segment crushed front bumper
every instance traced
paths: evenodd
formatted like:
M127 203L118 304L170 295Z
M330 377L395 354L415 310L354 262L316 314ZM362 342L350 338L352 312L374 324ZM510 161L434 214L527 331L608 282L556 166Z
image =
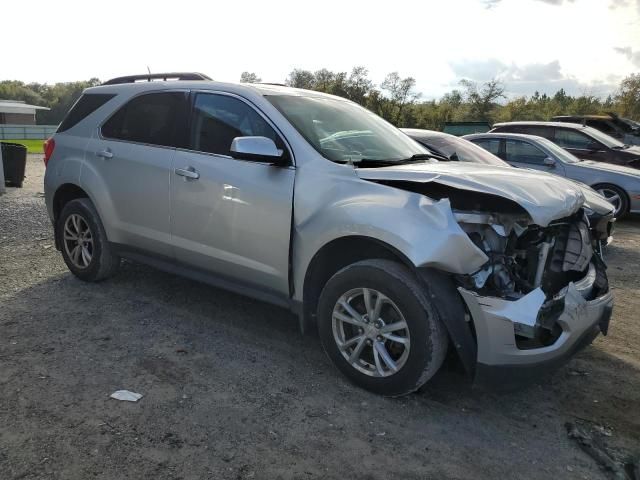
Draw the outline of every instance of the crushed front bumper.
M477 363L475 371L475 383L497 389L509 389L534 380L564 363L579 350L590 343L601 332L606 334L613 307L613 297L610 291L592 299L596 277L596 266L592 263L586 276L580 281L571 283L551 301L564 303L556 322L563 331L551 345L525 349L519 348L516 341L516 332L536 327L541 309L546 303L544 294L539 288L517 300L510 300L494 297L485 297L464 288L459 289L474 323L477 341Z

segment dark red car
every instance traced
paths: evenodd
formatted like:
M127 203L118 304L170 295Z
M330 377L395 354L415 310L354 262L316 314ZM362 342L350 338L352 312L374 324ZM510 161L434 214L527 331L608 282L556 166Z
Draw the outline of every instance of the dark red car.
M625 144L614 138L591 127L577 124L558 122L544 122L533 121L529 122L517 122L497 123L491 131L496 133L501 132L517 133L535 135L549 139L579 158L589 160L605 162L640 169L640 147Z

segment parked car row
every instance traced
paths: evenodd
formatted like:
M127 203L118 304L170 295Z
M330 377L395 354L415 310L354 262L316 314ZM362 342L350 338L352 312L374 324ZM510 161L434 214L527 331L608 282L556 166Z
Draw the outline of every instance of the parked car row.
M384 395L399 395L414 391L430 379L442 365L450 348L473 381L501 388L546 375L608 328L613 302L600 246L609 238L613 208L581 184L544 172L512 167L499 160L451 162L447 152L433 153L382 119L353 102L335 96L276 85L219 83L201 75L176 73L123 77L86 90L45 147L45 198L58 249L71 272L84 281L97 282L115 274L123 257L289 308L298 315L302 329L317 328L323 348L338 369L359 386ZM467 151L455 150L458 160L467 159Z
M508 123L496 123L490 133L518 133L543 137L555 143L579 158L585 160L592 160L640 169L640 147L622 143L614 138L591 127L561 122L510 122Z

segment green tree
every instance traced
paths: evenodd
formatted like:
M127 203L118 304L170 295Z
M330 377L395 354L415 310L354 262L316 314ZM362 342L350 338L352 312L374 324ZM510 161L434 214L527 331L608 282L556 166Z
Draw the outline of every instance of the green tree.
M305 89L314 90L316 85L315 84L315 76L312 72L308 70L298 69L294 69L289 75L286 81L286 85L297 88L301 88Z
M416 80L412 77L401 78L398 72L392 72L386 76L380 86L382 90L387 92L389 101L382 112L384 117L388 120L396 124L405 124L401 121L407 105L413 105L420 96L415 90Z
M635 120L640 120L640 74L633 74L623 79L619 89L615 97L617 104L617 110L624 116L629 117Z
M257 74L252 72L245 71L241 73L240 79L240 83L260 83L262 80Z
M468 103L470 120L491 122L493 120L494 110L498 110L499 106L496 102L502 98L506 98L504 94L505 89L503 84L499 81L495 79L486 82L479 88L475 82L466 79L462 79L459 84L465 89L465 101Z

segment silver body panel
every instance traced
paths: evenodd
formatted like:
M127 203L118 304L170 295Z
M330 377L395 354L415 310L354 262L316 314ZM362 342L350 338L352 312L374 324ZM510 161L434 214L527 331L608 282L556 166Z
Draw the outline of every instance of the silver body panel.
M515 162L508 162L515 167L538 170L568 178L590 186L601 184L611 184L619 187L626 192L630 203L630 212L635 213L640 213L640 170L624 166L590 160L586 160L576 163L570 163L564 161L535 136L522 134L508 133L489 133L487 134L474 134L463 137L470 140L485 138L493 138L512 139L527 142L543 151L556 161L555 166L542 165L533 163Z
M124 103L142 92L175 90L175 82L137 83L97 87L89 91L119 94L73 128L54 137L56 146L45 175L45 195L49 216L54 221L53 197L60 186L68 183L83 188L97 208L109 241L149 253L265 291L293 303L303 304L304 280L314 255L334 240L350 237L366 237L382 243L405 257L415 268L429 267L455 274L471 274L487 262L487 255L472 242L455 218L448 199L434 200L424 195L378 183L387 180L423 183L434 182L464 191L480 192L514 201L525 209L534 223L543 226L579 211L585 200L580 187L559 177L505 167L489 167L475 164L455 165L433 163L367 169L332 163L317 152L264 96L269 94L325 96L321 94L281 87L180 81L180 90L217 92L242 98L271 123L289 147L293 165L281 167L181 149L152 146L101 139L98 126ZM478 335L479 351L498 349L497 359L511 359L500 345L508 323L481 307L481 299L461 290L478 328L485 326L486 335ZM198 172L198 178L176 175L176 169ZM110 159L95 155L107 149L114 155ZM590 322L590 314L575 322Z

